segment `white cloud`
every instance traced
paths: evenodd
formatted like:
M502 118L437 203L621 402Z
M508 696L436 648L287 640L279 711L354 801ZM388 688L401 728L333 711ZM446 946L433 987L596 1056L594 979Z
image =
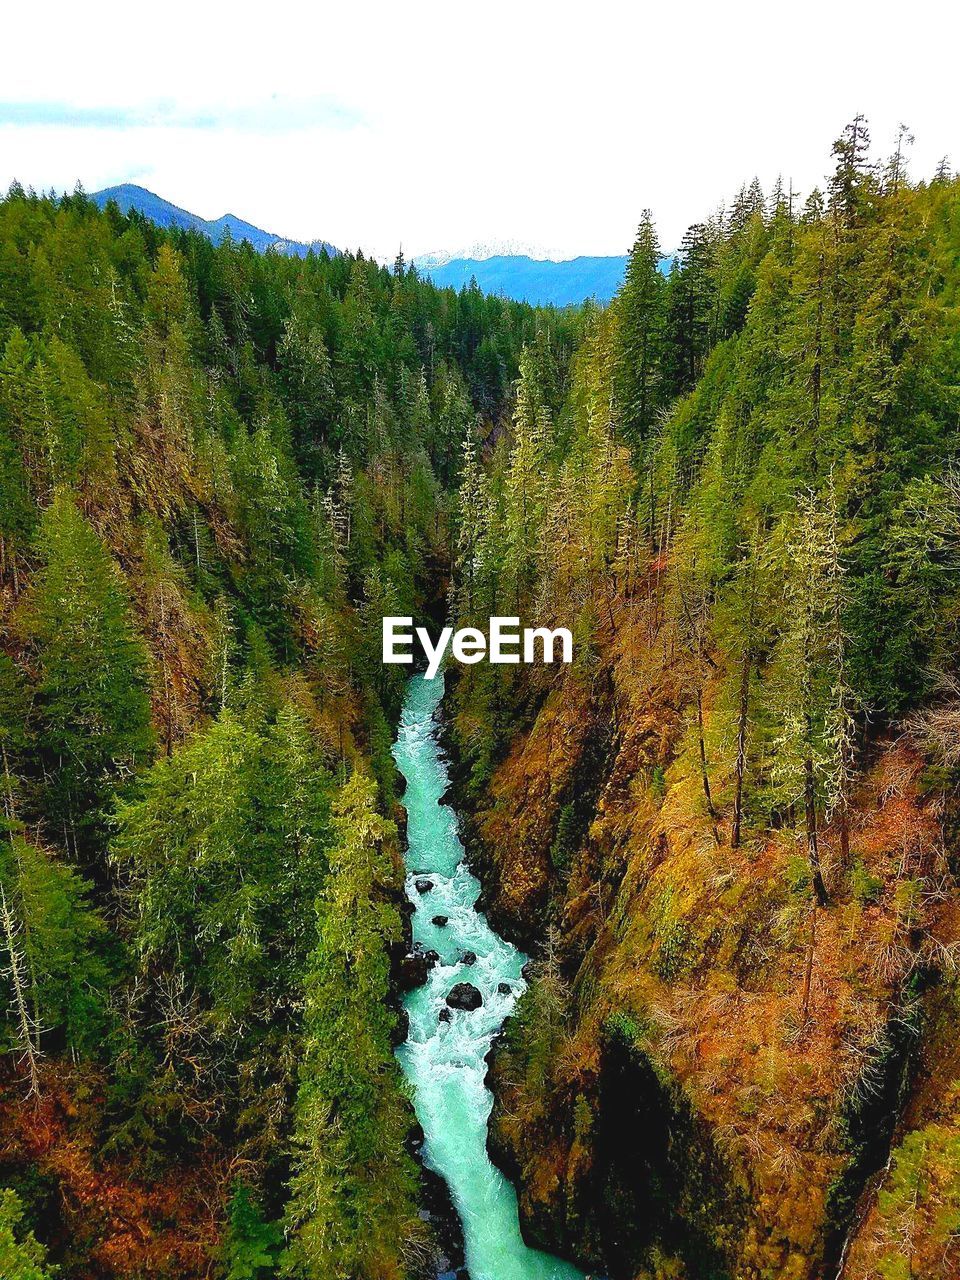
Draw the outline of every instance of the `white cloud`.
M289 1L223 6L173 0L154 7L103 0L81 5L54 2L5 14L6 61L0 97L21 112L15 124L0 112L0 180L69 189L78 178L90 189L131 178L205 217L231 211L281 234L391 254L401 240L408 255L449 245L502 238L557 245L569 252L623 252L644 206L653 207L665 247L674 247L688 222L703 216L755 173L768 188L779 172L807 191L829 168L829 146L846 119L864 110L880 151L888 148L901 118L915 132L914 170L929 173L942 154L960 150L960 109L948 68L931 62L931 48L955 48L960 19L938 0L917 0L906 19L892 4L811 0L802 11L742 0L724 6L693 0L644 9L606 0L580 5L491 0L481 6L450 0L399 4L367 0L309 9ZM76 112L81 124L65 126L57 106Z

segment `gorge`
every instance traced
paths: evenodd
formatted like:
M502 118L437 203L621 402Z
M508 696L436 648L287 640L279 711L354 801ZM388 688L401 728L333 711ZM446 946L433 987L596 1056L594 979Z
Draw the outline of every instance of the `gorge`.
M523 987L524 955L497 935L475 907L480 885L465 864L454 812L440 801L449 783L437 742L435 716L443 690L443 680L413 676L408 685L394 755L406 783L404 801L407 812L407 892L413 907L413 942L440 955L425 984L406 997L410 1033L398 1053L405 1074L413 1086L416 1112L424 1131L423 1158L446 1181L463 1228L470 1280L577 1280L582 1275L572 1266L527 1247L520 1236L514 1188L490 1161L486 1149L487 1121L492 1100L485 1084L487 1051ZM467 977L483 999L478 1008L457 1008L449 1020L441 1020L450 992Z

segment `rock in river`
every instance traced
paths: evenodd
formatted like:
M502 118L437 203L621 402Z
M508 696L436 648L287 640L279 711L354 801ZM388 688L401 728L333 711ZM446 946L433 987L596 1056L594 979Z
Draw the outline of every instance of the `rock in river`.
M471 966L476 963L477 957L475 952L466 949L461 955L461 962L466 965Z
M510 983L502 981L498 983L497 990L500 995L507 995L511 994L513 989Z
M454 985L446 999L446 1004L452 1008L472 1011L480 1007L483 1002L481 992L474 986L466 981Z
M423 952L419 950L414 950L403 956L399 963L397 976L398 986L403 991L410 991L426 983L429 971L432 966Z
M434 888L434 882L426 878L420 878L415 881L415 888L419 894L425 894Z
M442 927L447 925L449 917L445 915L437 915L432 918L432 924L439 927Z
M397 969L397 983L400 990L406 992L410 991L425 984L430 971L440 960L440 954L434 950L424 950L420 942L415 942L411 950L400 959Z

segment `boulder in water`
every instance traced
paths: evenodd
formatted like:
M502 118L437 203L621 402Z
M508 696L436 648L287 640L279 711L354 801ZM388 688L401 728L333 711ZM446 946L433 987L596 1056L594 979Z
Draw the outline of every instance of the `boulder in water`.
M419 950L414 950L401 958L398 966L397 979L397 984L402 991L410 991L426 983L431 965L426 954Z
M454 985L446 998L446 1004L452 1008L473 1011L480 1007L483 1001L480 991L470 983L461 982Z
M475 964L477 959L476 953L467 949L461 955L461 962L466 965L471 966Z
M434 888L434 882L426 878L420 878L415 881L415 887L418 893L422 895L430 891Z
M508 995L512 993L513 989L510 983L504 981L498 982L497 990L500 995Z
M443 927L447 925L449 917L445 915L437 915L432 918L432 925L439 927Z
M395 1049L407 1040L409 1032L409 1015L406 1009L402 1007L397 1011L397 1018L391 1033L391 1047Z
M428 969L432 969L441 959L440 954L435 950L431 949L424 952L423 955L428 965Z
M450 1008L446 1007L442 1007L439 1012L437 1021L447 1023L452 1020L452 1014Z

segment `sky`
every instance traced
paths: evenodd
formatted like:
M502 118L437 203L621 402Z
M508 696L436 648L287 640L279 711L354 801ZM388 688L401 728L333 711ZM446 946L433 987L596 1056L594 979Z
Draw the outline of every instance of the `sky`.
M0 87L0 181L61 190L136 182L206 218L231 212L279 235L392 257L401 244L407 256L504 240L545 247L557 256L626 253L643 208L652 208L664 250L676 248L687 225L708 215L755 174L768 190L779 173L804 194L829 171L831 142L857 111L868 116L877 155L889 152L901 120L915 136L910 165L916 176L929 175L945 153L960 167L960 102L951 65L960 35L960 10L944 0L914 0L907 10L884 1L839 0L630 3L521 0L340 0L338 5L191 1L130 4L129 0L9 5L3 19L5 55Z

